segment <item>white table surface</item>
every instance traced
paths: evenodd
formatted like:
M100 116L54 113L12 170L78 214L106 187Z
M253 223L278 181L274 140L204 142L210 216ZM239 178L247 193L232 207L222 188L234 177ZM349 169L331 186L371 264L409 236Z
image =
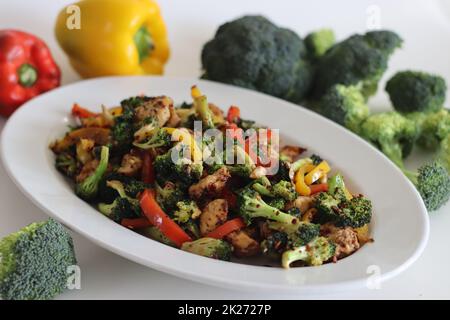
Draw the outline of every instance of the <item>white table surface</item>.
M334 28L339 39L352 33L366 31L370 12L379 12L381 27L397 31L406 40L403 47L392 59L385 79L399 69L412 68L439 73L450 83L450 3L436 1L382 1L378 0L366 1L339 1L235 0L220 1L194 0L159 0L168 27L172 52L166 71L166 75L196 76L200 75L200 51L203 43L210 38L221 23L247 13L262 13L277 23L293 29L302 35L313 29L330 26ZM381 285L379 290L365 289L315 297L284 296L274 295L269 292L246 292L232 291L196 283L171 276L147 268L124 259L103 249L78 235L73 234L81 272L81 289L69 291L59 297L63 299L269 299L292 298L359 299L450 299L450 256L448 252L450 217L450 204L431 215L431 235L425 252L412 267L397 277ZM0 29L15 28L31 32L41 37L47 42L62 70L64 85L80 79L71 69L63 53L56 44L53 34L53 24L57 13L64 4L72 1L60 0L0 0ZM34 206L9 179L0 164L0 237L12 232L29 223L47 218L45 214ZM382 90L369 102L373 109L388 108L388 99ZM0 118L0 131L6 121ZM418 162L418 155L411 162Z

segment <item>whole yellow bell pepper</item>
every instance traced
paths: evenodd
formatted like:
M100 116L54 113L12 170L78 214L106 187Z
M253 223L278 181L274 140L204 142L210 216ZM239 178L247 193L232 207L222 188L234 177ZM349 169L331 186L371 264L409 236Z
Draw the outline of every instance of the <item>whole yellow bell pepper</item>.
M80 18L79 29L75 28L68 29L67 20L69 16L65 7L58 15L55 27L56 38L64 51L68 54L70 63L82 77L90 77L115 75L163 74L164 65L169 56L169 49L166 28L158 6L154 0L82 0L74 5L79 6Z

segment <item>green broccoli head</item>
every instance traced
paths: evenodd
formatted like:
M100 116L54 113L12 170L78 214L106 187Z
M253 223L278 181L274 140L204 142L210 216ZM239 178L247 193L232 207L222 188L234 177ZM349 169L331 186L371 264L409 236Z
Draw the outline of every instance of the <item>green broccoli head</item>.
M333 194L324 192L319 194L316 198L315 203L318 213L314 220L320 223L325 223L330 222L339 227L346 227L359 228L370 222L372 215L372 205L370 200L361 195L348 199L346 197L344 191L339 188L337 188Z
M99 203L98 205L99 211L113 220L119 222L124 218L137 218L142 216L141 208L138 200L127 195L125 184L117 180L111 180L107 182L107 186L117 192L118 196L113 202L109 204L105 203Z
M199 255L210 258L228 261L231 259L231 255L232 249L231 245L223 240L205 237L191 242L186 242L182 244L181 250L182 250Z
M153 163L156 175L156 179L161 185L167 181L178 181L184 184L190 185L198 181L202 175L203 171L203 166L201 162L194 162L189 159L183 157L183 153L182 148L173 147L167 153L156 157ZM172 159L172 152L178 152L178 158Z
M253 219L258 217L281 222L288 224L295 224L299 222L298 218L283 212L278 209L273 207L269 205L261 198L260 194L253 190L254 189L246 188L240 192L239 192L237 201L239 213L249 225Z
M321 58L317 64L316 78L314 85L313 94L315 98L319 98L330 88L336 84L351 85L357 85L361 87L361 91L366 99L376 92L379 80L387 68L388 60L395 49L401 46L402 40L398 35L390 31L373 31L362 35L354 35L341 42L337 43L326 52Z
M396 112L384 112L369 116L363 123L361 129L361 135L367 140L373 144L378 148L399 167L404 168L403 159L409 155L417 138L417 128L414 122Z
M85 200L91 200L97 196L99 184L108 167L109 155L109 148L104 145L101 149L101 154L98 166L97 167L94 172L82 181L76 184L75 193L81 198Z
M279 210L283 210L285 206L286 202L285 199L277 197L278 198L269 198L269 199L266 203L270 206L275 208Z
M67 268L77 263L71 237L64 227L52 218L46 221L32 224L15 233L11 234L0 241L0 296L7 300L19 300L52 299L65 290L69 276Z
M168 181L161 187L158 183L155 183L156 195L157 202L158 202L162 209L168 213L170 213L174 210L178 208L177 203L186 200L186 192L178 185L172 182Z
M174 220L180 223L186 223L192 218L196 218L200 216L202 212L198 206L195 201L189 200L184 200L176 203L176 205L177 209L175 210L173 214L174 216Z
M305 37L304 42L309 54L312 59L317 59L324 55L328 49L334 45L335 41L335 36L333 30L329 29L321 29L310 33Z
M445 80L442 77L423 72L413 71L403 71L395 74L387 83L385 89L389 95L394 108L398 111L403 113L418 112L434 112L441 109L445 100L446 92L447 89Z
M152 133L145 141L139 142L134 142L133 145L141 149L145 150L163 147L167 147L171 145L172 141L172 136L165 129L161 128L155 128L152 132Z
M438 161L434 161L421 166L415 173L404 170L405 174L415 185L423 200L428 211L433 211L438 209L448 201L450 197L450 176L443 164Z
M290 181L282 180L272 186L272 191L274 196L276 197L280 197L286 200L287 201L292 201L296 199L298 195L295 189L295 186Z
M365 102L365 99L357 86L346 86L341 84L337 84L328 89L326 93L320 98L318 105L318 112L328 118L355 132L358 132L362 123L369 115L369 109Z
M70 178L72 178L76 175L77 169L77 161L73 155L68 152L64 152L57 155L55 161L55 165L56 169L66 176Z
M417 141L418 145L425 149L429 150L434 151L438 149L441 141L447 137L450 133L450 115L447 109L443 109L437 112L427 114L421 123L420 129L420 133Z
M226 23L219 27L214 38L204 45L201 56L202 64L205 73L203 77L211 80L223 82L252 89L295 102L300 102L308 92L312 83L313 71L311 66L307 59L307 51L303 42L293 31L278 27L262 16L245 16L236 20Z
M287 236L289 241L286 247L293 248L305 245L311 241L315 238L319 236L320 232L320 225L312 223L301 221L295 224L287 224L278 222L274 222L270 221L268 225L270 229L275 230L279 232L284 232Z
M321 265L325 262L331 259L335 254L336 249L336 245L330 240L324 237L317 237L306 245L290 250L284 252L282 256L282 266L288 269L293 262L298 261L303 261L306 265L315 266Z
M274 232L269 235L266 239L262 241L260 246L261 248L261 252L265 255L275 260L280 258L282 253L286 250L289 240L287 234L284 232Z
M132 198L137 198L138 194L144 190L152 186L143 182L132 177L128 176L115 172L107 172L103 177L100 182L98 188L98 196L99 200L106 203L110 203L114 201L119 195L115 189L108 186L108 181L113 181L113 180L121 182L124 188L126 195Z

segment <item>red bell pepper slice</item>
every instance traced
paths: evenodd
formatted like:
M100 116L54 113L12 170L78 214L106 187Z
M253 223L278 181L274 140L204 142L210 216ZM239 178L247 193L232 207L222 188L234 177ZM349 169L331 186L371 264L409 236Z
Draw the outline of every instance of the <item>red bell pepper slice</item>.
M214 238L217 239L221 239L227 235L232 232L240 229L246 226L246 225L242 218L235 218L228 221L221 225L211 232L206 235L206 237Z
M185 242L192 241L191 237L179 226L171 219L167 215L161 208L157 202L155 198L154 190L148 189L143 191L140 200L140 205L145 216L153 226L155 226L159 228L163 234L177 246L180 247Z
M71 111L72 115L76 117L83 118L90 118L96 116L97 114L92 112L89 110L80 106L79 104L75 103L74 103Z
M0 30L0 115L7 117L11 115L18 107L30 99L42 93L52 89L60 85L60 80L61 76L60 69L54 61L49 49L43 41L31 34L15 30Z
M324 183L320 184L313 184L309 186L309 187L311 191L310 195L315 194L321 192L327 192L328 190L328 185L327 183Z
M227 121L230 123L236 123L240 118L240 108L236 106L230 106L227 113Z

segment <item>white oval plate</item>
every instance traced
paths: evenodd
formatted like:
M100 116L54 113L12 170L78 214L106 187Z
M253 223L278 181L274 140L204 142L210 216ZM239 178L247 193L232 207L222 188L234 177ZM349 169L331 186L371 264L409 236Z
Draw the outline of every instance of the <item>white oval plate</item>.
M326 119L299 106L257 92L193 78L145 77L111 77L83 81L54 90L30 101L13 115L3 130L2 141L2 157L8 174L20 188L33 202L50 215L105 248L131 260L166 273L203 283L242 290L262 290L301 294L307 293L316 294L364 287L371 274L380 272L376 281L386 280L402 272L416 260L424 249L429 234L429 224L427 212L415 188L385 156L355 135ZM82 105L97 109L102 104L109 106L117 105L124 98L142 93L149 95L169 95L178 103L190 100L189 87L197 83L211 101L225 109L232 104L240 106L244 117L280 130L281 135L319 154L330 161L333 168L343 173L348 181L351 189L366 195L373 201L374 209L371 232L375 242L364 246L354 254L338 262L317 267L295 268L288 270L218 261L184 252L143 237L111 221L74 195L68 183L54 168L52 154L48 148L49 143L66 132L72 103L77 102Z

